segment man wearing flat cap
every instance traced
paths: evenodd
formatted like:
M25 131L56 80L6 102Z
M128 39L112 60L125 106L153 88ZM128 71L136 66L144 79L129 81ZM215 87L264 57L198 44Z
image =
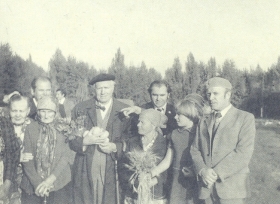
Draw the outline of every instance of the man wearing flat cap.
M219 204L238 204L245 203L245 198L250 196L249 181L249 163L254 149L255 127L255 120L253 114L237 109L230 104L232 85L228 80L220 77L215 77L208 80L207 85L207 93L210 105L212 109L212 113L204 116L201 120L198 126L195 140L191 149L191 153L200 187L199 197L204 200L206 204L210 203Z
M85 116L85 125L87 130L83 135L83 137L77 137L73 140L70 141L70 148L76 152L76 155L73 167L74 201L78 204L117 204L116 183L114 163L117 158L121 157L123 148L123 144L122 142L127 132L129 125L128 119L119 111L127 106L129 106L113 98L114 84L115 76L108 74L99 74L88 83L93 86L95 91L95 97L86 101L77 104L72 111L72 116L73 120L81 116Z

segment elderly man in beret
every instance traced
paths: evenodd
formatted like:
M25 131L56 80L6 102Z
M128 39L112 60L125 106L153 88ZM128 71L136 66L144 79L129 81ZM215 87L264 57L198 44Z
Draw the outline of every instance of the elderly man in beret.
M249 163L254 149L255 127L254 115L236 108L230 103L232 86L228 80L220 77L213 77L207 83L207 95L213 112L202 118L198 127L195 140L191 149L191 154L194 162L195 170L198 176L200 188L199 197L204 200L206 204L210 203L219 204L238 204L245 203L245 198L250 195L249 182Z
M77 137L73 140L70 141L70 148L76 152L76 155L73 167L74 199L76 204L114 204L118 202L118 196L116 193L116 182L114 164L117 158L121 157L124 148L122 142L128 132L125 130L129 129L129 120L119 111L127 106L129 106L113 98L115 76L108 74L100 74L93 78L89 83L89 84L94 86L95 93L95 97L76 105L72 112L72 118L75 119L85 115L85 125L87 130L83 135L83 137Z

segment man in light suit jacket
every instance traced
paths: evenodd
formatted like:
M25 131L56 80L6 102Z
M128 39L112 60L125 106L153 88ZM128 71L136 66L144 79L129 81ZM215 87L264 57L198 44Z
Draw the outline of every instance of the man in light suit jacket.
M195 171L197 175L200 187L199 198L205 200L206 204L210 203L219 204L238 204L245 203L245 198L250 196L249 181L249 168L248 166L254 150L255 126L254 116L247 112L237 109L230 104L232 84L227 80L219 77L213 77L207 83L208 87L207 95L213 112L203 117L198 126L195 140L191 149L191 153L194 163Z
M72 101L68 98L66 98L66 91L61 89L57 89L56 92L56 97L58 101L59 105L59 112L61 117L66 119L66 121L70 123L71 119L71 112L75 105L73 101Z

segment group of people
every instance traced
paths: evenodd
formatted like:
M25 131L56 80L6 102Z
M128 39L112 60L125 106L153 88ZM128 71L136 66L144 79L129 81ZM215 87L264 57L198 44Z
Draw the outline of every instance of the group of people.
M115 76L108 74L98 74L89 83L95 90L94 98L75 104L68 99L65 92L61 89L57 89L55 97L52 93L52 85L50 79L46 77L36 77L31 84L32 99L17 93L10 94L7 98L9 118L0 117L0 134L1 160L3 168L2 178L0 178L0 199L7 203L38 203L113 204L160 204L171 203L198 204L202 203L225 204L237 204L246 202L246 198L250 196L249 173L249 164L254 148L255 126L254 115L236 108L231 103L231 97L232 85L228 80L220 77L211 78L206 83L208 104L201 95L193 93L188 95L174 105L169 103L171 88L165 80L157 80L152 82L148 90L151 101L140 106L133 106L125 101L114 98ZM68 126L67 131L60 127L61 121Z

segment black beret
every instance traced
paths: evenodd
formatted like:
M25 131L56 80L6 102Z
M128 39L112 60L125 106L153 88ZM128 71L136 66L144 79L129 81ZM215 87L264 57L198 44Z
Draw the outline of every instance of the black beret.
M89 85L93 85L98 82L105 81L109 81L113 80L113 81L115 80L115 76L114 75L108 74L102 73L104 74L100 74L92 78L92 80L90 80Z

